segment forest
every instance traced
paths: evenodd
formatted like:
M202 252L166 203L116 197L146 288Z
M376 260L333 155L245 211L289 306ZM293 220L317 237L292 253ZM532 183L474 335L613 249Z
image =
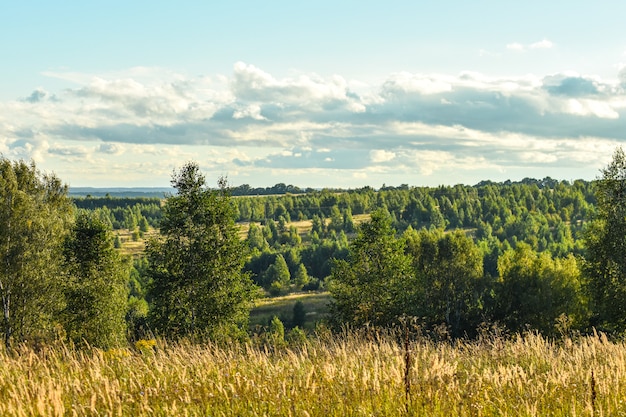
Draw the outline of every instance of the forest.
M171 180L176 192L164 199L137 197L68 197L68 189L55 175L41 174L31 162L2 160L2 218L0 291L3 304L2 332L7 349L14 341L40 343L61 339L79 344L112 347L146 338L249 338L248 315L255 298L327 290L331 301L323 324L331 328L396 325L401 318L412 317L425 333L453 338L474 338L483 327L497 326L511 334L531 330L550 336L598 330L620 335L626 322L620 303L625 287L625 157L619 148L599 180L566 182L550 178L437 187L387 186L349 190L303 190L291 185L279 184L265 189L231 188L223 178L211 188L195 163L184 166ZM132 256L122 254L119 230L127 230L133 240L147 239L145 249Z
M41 173L33 163L0 159L0 285L3 343L0 347L0 413L4 415L179 415L296 415L498 415L515 413L521 415L616 415L626 411L620 399L623 389L626 274L626 155L619 147L597 180L566 182L549 178L438 187L384 186L380 188L304 190L283 184L258 190L242 185L236 194L223 177L211 188L196 162L187 163L172 175L173 193L163 198L95 196L70 197L68 187L53 174ZM289 316L275 314L251 326L251 311L276 311L286 304ZM309 315L302 300L325 304L323 316Z

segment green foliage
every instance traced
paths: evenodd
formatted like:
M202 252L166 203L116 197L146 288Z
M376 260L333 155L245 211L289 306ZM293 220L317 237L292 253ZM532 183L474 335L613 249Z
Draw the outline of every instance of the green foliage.
M140 232L144 232L142 233L148 232L149 228L149 223L146 218L142 216L139 220L138 223L139 228Z
M291 329L290 329L286 337L286 341L291 348L304 346L308 340L306 332L297 326Z
M406 314L424 318L428 327L444 324L453 337L458 337L473 331L481 321L483 315L481 299L481 279L483 275L483 260L479 249L472 240L460 231L444 234L440 231L430 231L422 230L417 232L409 228L405 234L407 252L411 257L417 281L416 287L412 291L407 289L407 293L411 293L412 300L407 305Z
M335 300L332 309L335 321L342 323L382 325L390 325L404 312L407 291L414 287L415 281L410 258L404 254L404 242L395 237L395 231L391 226L391 219L386 211L378 210L373 213L370 221L362 225L355 240L351 243L348 260L338 260L333 267L329 289Z
M62 314L68 338L76 344L86 343L93 346L108 348L122 345L126 339L126 327L125 318L127 306L129 271L114 248L113 239L107 226L94 215L80 214L64 244L64 264L65 280L64 291L67 304Z
M238 228L234 222L234 214L225 180L220 179L218 191L206 187L205 179L196 163L189 163L173 176L172 183L178 194L166 200L161 225L161 238L151 240L146 250L150 266L152 307L149 315L156 329L162 334L168 336L217 336L218 332L240 332L245 329L254 292L254 287L248 275L242 271L246 252L245 243L238 237Z
M298 300L294 303L293 312L292 327L298 327L302 328L306 320L306 313L303 301Z
M517 248L508 250L499 258L498 265L500 280L497 290L497 306L494 318L504 324L510 331L518 332L533 328L545 334L554 333L558 318L562 316L567 317L574 327L581 328L585 323L587 318L586 301L582 294L580 274L575 258L554 259L547 253L539 254L533 251L529 245L520 243Z
M114 229L127 228L132 229L134 225L139 225L141 232L148 232L148 226L158 227L162 215L161 204L161 199L157 198L133 197L112 197L108 196L99 198L89 197L77 198L73 200L77 208L82 209L86 209L95 212L104 222L109 224Z
M267 249L269 245L264 236L261 228L255 223L250 223L248 232L247 241L248 245L251 250L256 249L260 251Z
M626 296L626 155L622 149L618 148L613 155L613 159L606 168L602 170L603 177L597 181L596 192L598 204L597 218L586 230L585 236L586 248L584 269L587 280L587 289L592 299L594 315L592 324L610 330L626 331L626 311L623 307Z
M284 325L280 319L276 316L274 316L271 321L269 327L269 341L274 348L283 347L285 344L285 330Z
M299 290L300 290L304 287L310 282L310 278L307 271L305 266L301 263L300 263L293 278L295 288Z
M265 273L266 278L263 281L270 283L270 293L273 295L278 295L287 291L289 288L291 278L289 269L285 260L282 254L277 254L275 261L272 265L271 264Z
M151 335L147 325L149 310L148 302L143 298L139 298L133 295L131 295L128 300L126 315L126 322L129 333L129 340L137 340Z
M41 174L36 168L34 163L28 164L23 161L13 162L0 157L0 296L2 304L2 319L0 327L5 345L10 347L14 338L20 341L34 341L55 337L58 313L63 307L60 264L62 244L73 215L73 208L67 196L67 188L56 176Z

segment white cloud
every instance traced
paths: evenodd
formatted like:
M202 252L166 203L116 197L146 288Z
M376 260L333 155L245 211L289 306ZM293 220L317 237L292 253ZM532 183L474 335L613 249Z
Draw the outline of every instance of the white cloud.
M448 82L440 77L434 76L427 76L419 74L413 74L406 72L399 72L401 73L392 74L388 80L382 86L384 93L393 93L402 92L409 93L414 92L427 95L447 92L452 90L452 85Z
M369 152L371 161L375 163L387 162L392 160L395 158L396 154L393 152L388 151L379 149L375 149L377 150L372 150Z
M541 40L541 41L530 44L529 47L531 49L549 49L553 47L554 45L552 42L546 39Z
M261 114L261 108L258 104L253 104L237 110L233 114L233 118L240 119L248 117L255 120L267 120Z
M506 45L506 48L511 50L522 51L525 49L525 46L520 43L511 43Z
M524 44L517 42L510 43L506 45L506 49L513 50L513 51L522 52L527 50L544 49L550 49L554 47L554 43L546 39L528 44Z
M52 91L41 86L23 94L21 100L0 102L0 152L7 157L33 159L47 169L86 181L103 181L104 172L117 182L159 180L166 185L172 169L190 159L199 160L217 175L232 172L258 180L296 169L325 170L341 180L363 176L373 181L397 175L459 176L457 181L469 181L468 176L514 169L553 168L576 165L596 174L605 151L626 140L626 92L623 79L607 80L571 72L555 74L496 77L469 71L453 74L394 73L375 85L335 76L321 77L314 74L293 74L288 78L278 78L252 65L237 62L230 77L190 77L167 71L138 68L114 74L53 74L73 80L78 85L70 90ZM330 181L332 175L320 175ZM82 176L79 167L86 168Z

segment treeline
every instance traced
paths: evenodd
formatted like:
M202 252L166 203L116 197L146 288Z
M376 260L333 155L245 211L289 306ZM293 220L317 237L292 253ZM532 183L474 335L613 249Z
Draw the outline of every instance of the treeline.
M595 197L592 183L579 180L573 183L559 182L547 178L543 180L528 180L518 183L482 183L475 186L462 186L429 188L425 187L412 187L384 188L379 191L369 188L336 193L325 190L300 196L275 196L260 198L235 198L239 221L264 222L267 218L278 222L282 218L286 222L310 219L332 219L333 228L337 229L345 217L345 225L350 228L350 220L353 216L384 208L391 214L393 228L403 231L410 226L414 229L431 228L448 230L461 229L473 229L478 238L493 234L501 241L508 240L513 246L517 240L527 242L537 251L549 250L564 255L576 249L573 242L585 221L594 215Z
M472 186L366 188L344 192L324 190L298 195L291 194L233 198L225 180L220 179L217 190L208 186L196 163L188 163L172 176L172 185L177 192L165 200L70 199L58 177L39 173L34 165L0 159L0 292L3 308L2 330L7 348L14 342L65 339L77 344L113 346L127 339L156 334L168 338L246 337L248 312L261 287L273 296L294 291L328 288L333 296L331 325L388 326L410 316L426 330L455 337L471 337L484 326L502 326L512 332L532 329L547 334L598 329L615 332L626 330L626 316L621 305L626 293L626 156L619 148L598 182L565 182L549 179L499 183L485 182ZM114 247L113 227L145 227L150 220L161 232L147 243L145 258L122 259ZM247 236L242 240L240 219L248 225ZM294 220L311 220L306 232Z
M293 185L287 185L282 182L271 187L252 187L248 184L245 184L230 188L231 195L236 196L249 196L270 195L293 194L299 194L311 192L315 190L311 188L302 189Z
M433 187L384 187L378 191L368 187L346 192L332 192L324 190L298 196L288 195L233 199L240 220L251 220L247 241L252 253L246 267L257 284L274 294L303 289L307 290L323 288L335 260L347 259L348 245L356 229L354 217L381 209L388 214L391 227L399 234L421 230L450 232L461 229L479 250L484 274L494 277L499 277L498 260L502 254L523 244L535 253L545 253L551 257L561 259L573 255L580 256L584 250L582 234L586 224L595 215L596 201L593 183L579 180L571 183L546 178L542 180L526 179L518 183L506 182L502 183L484 182L475 186ZM293 224L294 216L299 220L310 220L312 228L303 236ZM263 213L262 217L252 213Z
M133 197L113 197L109 196L101 197L79 197L73 199L73 203L77 208L91 211L103 222L115 230L124 229L134 230L138 228L142 232L146 232L150 226L158 228L162 215L161 204L163 200L159 198Z
M350 243L348 259L337 261L332 270L328 286L334 298L333 318L337 324L388 326L405 317L414 318L419 325L432 333L456 337L473 336L482 327L497 326L511 332L538 331L547 335L569 334L573 331L588 332L597 329L614 334L622 334L626 329L626 314L622 306L626 294L626 156L619 148L609 165L602 172L604 176L594 184L597 201L596 214L582 231L582 256L538 251L529 243L518 239L512 245L493 236L474 240L460 230L444 234L443 229L417 230L409 227L399 237L394 228L391 214L383 208L373 213L370 221L361 228L356 239Z

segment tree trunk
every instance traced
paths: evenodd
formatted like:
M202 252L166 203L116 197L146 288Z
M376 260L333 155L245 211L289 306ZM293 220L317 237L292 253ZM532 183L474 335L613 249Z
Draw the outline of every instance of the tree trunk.
M0 281L0 291L2 294L3 320L4 324L4 342L7 350L9 350L11 346L12 327L10 320L10 294L6 293L9 291L5 291L4 285Z

